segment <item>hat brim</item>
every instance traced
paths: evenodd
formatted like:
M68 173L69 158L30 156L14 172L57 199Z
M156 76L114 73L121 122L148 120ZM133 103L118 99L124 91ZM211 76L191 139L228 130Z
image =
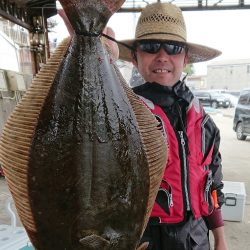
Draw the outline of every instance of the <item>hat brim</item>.
M215 49L210 47L193 43L185 42L188 48L188 63L195 63L207 61L212 59L220 55L221 55L221 51ZM143 39L130 39L132 40L127 40L119 41L118 45L119 47L119 59L130 62L132 61L132 57L131 50L135 42ZM167 41L166 39L156 39L158 40L162 40Z

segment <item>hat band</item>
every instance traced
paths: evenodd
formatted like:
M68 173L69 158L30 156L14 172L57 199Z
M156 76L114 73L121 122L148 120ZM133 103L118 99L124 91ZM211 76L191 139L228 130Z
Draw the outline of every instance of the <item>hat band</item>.
M150 33L144 34L140 36L139 36L135 39L141 38L145 36L157 34L162 34L171 35L179 37L186 42L185 38L181 36L174 33L159 32L155 32L157 33Z

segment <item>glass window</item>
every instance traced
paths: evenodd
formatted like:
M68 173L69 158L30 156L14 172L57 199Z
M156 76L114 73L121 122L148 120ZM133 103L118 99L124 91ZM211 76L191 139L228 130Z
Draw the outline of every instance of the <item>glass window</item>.
M29 32L28 30L10 21L0 17L0 59L1 57L0 64L0 68L8 70L12 70L23 73L28 74L32 74L32 62L30 49Z
M250 71L250 65L247 65L247 72L249 75Z
M249 91L245 91L241 93L239 100L239 104L246 105L248 103L250 95L250 92Z
M201 93L197 92L195 95L198 97L209 97L209 94L207 93L203 93L199 92Z

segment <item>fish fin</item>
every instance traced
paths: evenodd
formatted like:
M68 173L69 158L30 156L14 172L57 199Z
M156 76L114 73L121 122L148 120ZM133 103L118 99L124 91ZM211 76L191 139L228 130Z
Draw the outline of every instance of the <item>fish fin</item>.
M90 0L59 0L76 34L85 34L89 33L92 35L97 35L101 33L106 25L109 19L116 11L120 9L125 0L94 0L96 1Z
M136 250L146 250L149 245L149 242L145 242L141 244Z
M31 205L31 199L29 191L28 193L29 169L29 165L30 153L34 132L36 128L39 115L53 83L59 66L63 60L69 45L70 39L66 38L58 46L55 51L33 79L30 87L17 105L8 119L3 130L0 142L0 159L8 185L14 200L18 213L23 225L28 233L30 238L36 238L37 227ZM27 127L27 119L29 124Z
M101 249L108 249L108 248L110 245L110 241L109 241L98 235L94 234L87 236L79 240L79 241L81 244L83 246L88 249L98 250Z

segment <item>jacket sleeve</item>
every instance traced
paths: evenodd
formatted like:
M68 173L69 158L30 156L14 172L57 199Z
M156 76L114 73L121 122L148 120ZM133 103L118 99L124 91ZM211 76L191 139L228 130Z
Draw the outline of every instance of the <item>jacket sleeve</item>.
M217 196L219 207L221 207L224 203L224 195L222 191L224 185L222 181L223 177L222 171L221 156L220 151L219 153L220 138L220 134L219 130L211 118L211 121L214 127L214 147L213 151L211 165L210 163L209 167L212 172L213 179L212 190L212 191L215 190L217 191Z
M224 222L222 216L221 209L219 208L215 209L214 210L209 216L208 216L204 218L208 227L209 230L212 230L219 227L224 226Z
M214 209L213 213L205 218L207 222L209 229L213 229L224 225L221 212L221 207L224 203L224 195L222 191L224 184L223 186L222 178L223 178L221 161L221 155L219 151L220 139L220 132L216 125L210 117L210 120L208 126L208 133L210 134L212 141L211 139L210 143L213 143L213 147L212 160L209 166L209 168L212 172L213 182L212 186L211 191L216 190L217 194L218 203L219 207Z

